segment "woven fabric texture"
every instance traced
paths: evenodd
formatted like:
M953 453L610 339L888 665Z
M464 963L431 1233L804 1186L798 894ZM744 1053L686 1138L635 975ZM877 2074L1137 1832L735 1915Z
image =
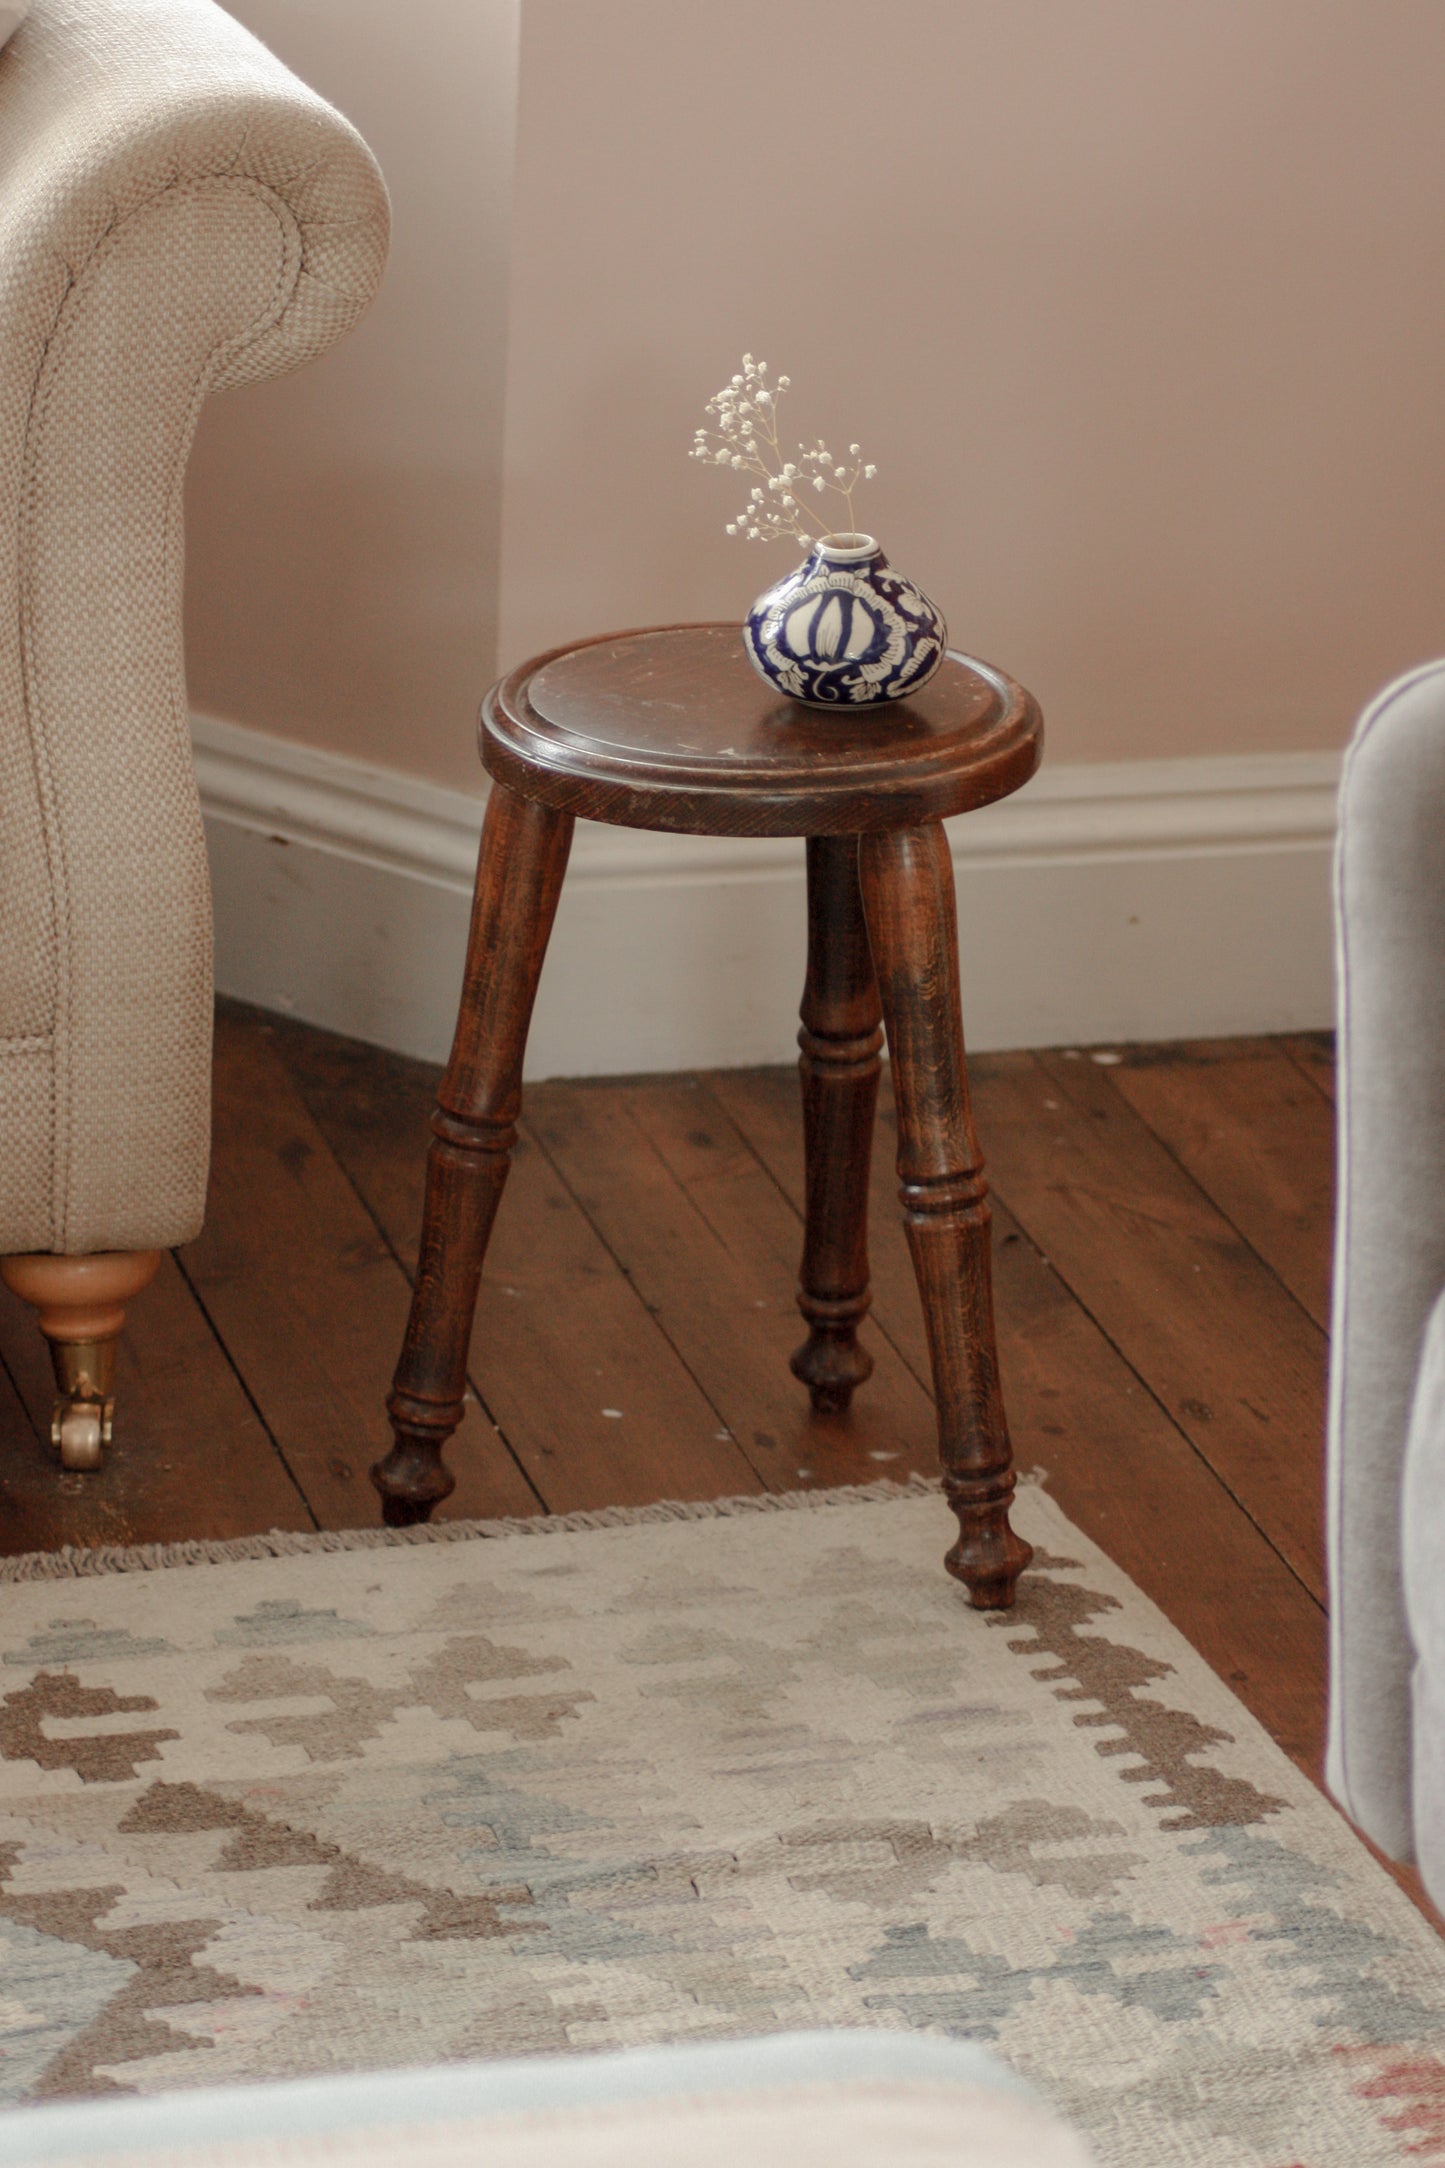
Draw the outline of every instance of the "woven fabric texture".
M323 352L366 308L383 270L389 217L381 175L359 135L211 0L41 0L0 57L0 630L0 1075L7 1150L0 1159L0 1251L141 1248L187 1240L201 1225L209 1151L211 936L208 876L189 738L181 628L183 474L201 404L211 391L293 368Z

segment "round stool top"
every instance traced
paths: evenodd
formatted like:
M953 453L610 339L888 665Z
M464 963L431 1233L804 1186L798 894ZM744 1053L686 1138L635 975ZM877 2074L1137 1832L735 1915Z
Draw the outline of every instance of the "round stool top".
M482 761L494 778L517 793L573 814L613 824L684 832L766 836L842 833L907 826L969 810L1015 791L1038 765L1043 723L1031 695L991 667L951 652L928 684L914 697L874 708L819 710L774 694L750 666L735 624L648 629L573 645L526 663L491 691L481 711Z

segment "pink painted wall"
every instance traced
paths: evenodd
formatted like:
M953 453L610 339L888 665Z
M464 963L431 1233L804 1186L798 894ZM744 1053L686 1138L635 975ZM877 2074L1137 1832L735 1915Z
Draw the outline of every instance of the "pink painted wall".
M720 533L734 490L682 456L703 401L748 349L791 375L800 433L859 439L880 468L866 525L945 608L953 640L1014 670L1045 702L1055 756L1078 759L1332 746L1374 684L1445 646L1445 16L1435 0L930 0L730 0L726 8L652 0L528 0L523 12L505 468L501 645L506 662L570 634L657 619L732 615L787 562L786 545L739 545Z
M879 466L867 523L946 609L954 639L1022 675L1044 699L1055 757L1080 760L1334 746L1374 684L1445 646L1445 8L1419 0L894 0L522 0L515 181L508 197L509 11L497 0L435 0L402 12L377 0L236 0L236 11L356 119L376 144L396 197L397 246L384 298L349 344L304 376L219 400L204 422L192 494L193 687L198 706L417 773L469 784L474 699L492 672L553 641L634 622L736 615L788 556L724 538L732 487L684 456L704 400L749 348L792 376L798 430L860 440Z
M194 708L358 758L476 789L474 711L495 669L509 198L515 97L515 0L231 0L231 11L359 126L381 163L393 201L392 253L380 295L358 327L323 359L292 376L224 394L204 410L187 485L189 678Z

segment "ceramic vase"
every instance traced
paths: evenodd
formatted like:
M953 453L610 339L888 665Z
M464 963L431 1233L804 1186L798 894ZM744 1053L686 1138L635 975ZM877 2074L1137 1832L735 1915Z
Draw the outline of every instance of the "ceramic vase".
M742 634L749 659L766 682L789 697L817 708L852 708L883 705L917 692L939 667L946 649L946 627L940 611L915 585L894 571L871 535L827 535L814 544L802 563L758 598L746 618Z

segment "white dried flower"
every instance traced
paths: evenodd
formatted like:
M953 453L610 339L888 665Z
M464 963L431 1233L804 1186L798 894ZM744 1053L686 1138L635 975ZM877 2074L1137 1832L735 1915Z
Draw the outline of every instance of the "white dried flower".
M810 445L798 444L799 461L783 457L776 421L782 394L790 388L791 379L780 375L775 386L767 384L767 363L745 353L742 369L706 403L706 412L715 418L716 427L696 429L690 455L756 477L745 510L726 524L726 532L761 541L790 536L811 544L831 523L802 507L797 492L799 485L811 480L815 494L835 493L845 501L847 531L857 531L851 496L859 481L873 478L877 468L861 464L859 445L849 444L850 468L835 460L821 436Z

